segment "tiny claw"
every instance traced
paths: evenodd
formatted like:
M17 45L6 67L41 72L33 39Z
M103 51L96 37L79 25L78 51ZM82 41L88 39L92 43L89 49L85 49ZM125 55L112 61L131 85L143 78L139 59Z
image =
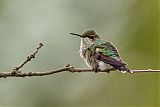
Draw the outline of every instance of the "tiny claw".
M109 69L108 71L105 72L110 73Z
M94 69L95 73L98 73L100 70L101 69Z

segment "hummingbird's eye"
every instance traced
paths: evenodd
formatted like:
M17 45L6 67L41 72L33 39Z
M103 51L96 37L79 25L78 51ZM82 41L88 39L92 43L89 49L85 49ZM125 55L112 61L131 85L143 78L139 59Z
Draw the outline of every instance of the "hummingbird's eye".
M94 36L90 35L92 36L89 36L90 39L94 39Z

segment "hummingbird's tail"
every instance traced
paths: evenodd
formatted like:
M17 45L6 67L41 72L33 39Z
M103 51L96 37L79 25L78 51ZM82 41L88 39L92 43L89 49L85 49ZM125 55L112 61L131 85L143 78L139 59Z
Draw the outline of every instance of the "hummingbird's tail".
M112 66L117 69L123 73L130 72L128 73L133 73L133 71L129 70L126 66L126 62L125 64L122 60L118 60L114 58L104 55L98 52L99 53L95 53L95 57L99 60L104 62Z
M121 66L123 67L116 68L123 73L127 73L126 72L134 74L133 73L133 71L132 71L125 66Z

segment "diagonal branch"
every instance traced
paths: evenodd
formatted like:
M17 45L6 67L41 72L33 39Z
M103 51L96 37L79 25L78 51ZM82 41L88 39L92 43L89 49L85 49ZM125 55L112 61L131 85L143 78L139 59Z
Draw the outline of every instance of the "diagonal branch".
M30 55L26 58L26 60L19 65L14 68L12 72L12 74L13 74L17 73L20 69L21 68L27 63L33 59L33 57L34 59L37 53L38 53L40 49L43 45L42 43L39 43L39 47L37 47L35 51Z

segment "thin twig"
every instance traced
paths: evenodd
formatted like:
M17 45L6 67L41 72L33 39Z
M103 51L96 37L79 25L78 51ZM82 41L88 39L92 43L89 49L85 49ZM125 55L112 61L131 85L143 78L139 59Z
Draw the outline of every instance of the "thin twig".
M53 70L41 72L18 72L15 74L14 74L11 72L0 72L0 78L13 77L24 77L29 76L27 77L39 76L52 75L58 73L67 71L72 73L79 72L79 73L82 72L86 72L99 73L97 72L109 73L111 71L116 71L116 69L112 68L107 70L95 72L93 69L87 68L75 68L72 66L70 66L69 64L61 68ZM133 73L149 72L160 72L160 70L153 70L150 69L146 70L133 70L132 69Z
M28 62L32 60L34 57L35 59L36 54L40 51L38 50L44 45L41 43L39 43L39 47L36 48L36 49L31 55L27 56L26 60L19 65L14 68L12 72L12 74L15 74L19 72L20 73L19 71L20 69L21 68Z
M160 72L160 70L157 70L148 69L144 70L130 70L134 73L138 73L145 72Z

